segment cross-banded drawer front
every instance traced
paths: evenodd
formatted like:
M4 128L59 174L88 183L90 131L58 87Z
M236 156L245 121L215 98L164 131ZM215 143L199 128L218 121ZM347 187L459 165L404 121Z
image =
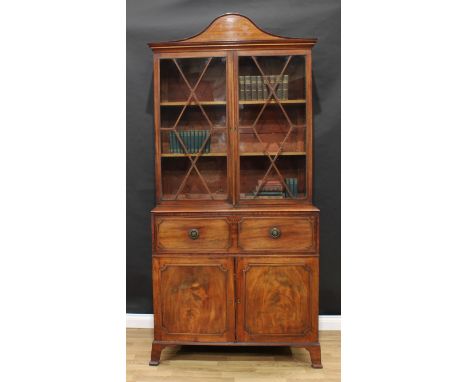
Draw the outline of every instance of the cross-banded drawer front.
M318 252L318 222L315 216L310 217L247 217L242 219L239 223L239 248L245 251L262 251L266 250L303 251Z
M164 217L156 220L156 228L157 248L160 250L195 251L204 250L227 250L230 245L230 235L229 224L225 218L210 219L208 218L168 218Z

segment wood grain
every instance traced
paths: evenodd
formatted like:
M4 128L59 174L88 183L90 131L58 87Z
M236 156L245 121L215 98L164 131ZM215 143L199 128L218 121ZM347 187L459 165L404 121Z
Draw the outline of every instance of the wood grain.
M145 367L129 374L129 381L164 380L185 380L195 373L195 381L249 380L259 370L258 376L269 381L289 381L315 378L339 381L339 372L321 372L311 373L310 367L321 368L321 346L318 340L319 209L311 204L312 194L312 65L310 49L318 40L281 37L262 31L249 18L236 14L227 14L217 18L201 33L183 40L148 44L153 51L154 73L156 206L151 212L152 242L154 330L150 365L159 365L161 358L167 360L158 368L147 368L148 350L142 351ZM178 363L174 347L180 344L241 347L272 346L277 345L303 347L280 361L270 357L268 367L291 370L283 373L256 366L256 362L232 366L216 363L213 370L203 370L203 359L194 358L195 369L187 368L185 361ZM275 102L239 101L238 75L258 75L255 65L261 75L289 75L289 99L282 101L272 92ZM266 199L255 199L252 192L259 180L266 181L268 176L297 177L298 198ZM176 132L189 129L204 129L212 132L210 156L191 155ZM170 131L174 132L185 153L170 153ZM269 231L275 226L281 230L280 238L272 238ZM219 354L210 352L207 362L213 367L212 359L220 359ZM200 236L194 240L188 236L191 229L196 229ZM178 370L171 369L171 362L177 363ZM326 353L324 353L325 366L329 367ZM293 354L300 354L300 362ZM263 348L259 353L271 351ZM282 150L289 155L279 155ZM262 108L267 110L262 117Z
M317 341L318 330L316 317L317 311L312 305L317 301L318 293L316 281L318 277L318 259L310 258L294 258L260 257L258 258L238 258L237 263L237 290L239 301L237 312L237 340L244 342L312 342Z
M234 292L233 278L234 267L232 259L217 258L190 257L192 258L153 258L153 270L157 276L157 281L155 287L159 320L156 320L159 334L158 340L180 340L204 342L221 341L234 341Z
M161 218L156 222L157 236L157 245L160 250L193 250L197 251L202 250L216 249L227 250L230 244L229 235L229 225L227 219L199 218L189 218L181 219ZM188 233L192 229L197 229L199 233L199 237L194 240L190 238Z
M317 248L316 220L308 218L289 218L267 217L260 219L246 217L239 222L239 247L246 251L269 250L269 249L277 251L282 250L294 251L295 250L309 250L314 253L317 252ZM271 238L270 231L274 227L280 230L281 234L279 238Z

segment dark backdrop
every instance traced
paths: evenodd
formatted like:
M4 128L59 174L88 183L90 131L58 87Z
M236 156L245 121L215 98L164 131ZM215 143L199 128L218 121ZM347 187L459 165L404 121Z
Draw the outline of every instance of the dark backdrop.
M191 36L203 30L215 17L228 12L236 12L251 18L260 28L275 34L291 37L318 37L318 44L313 48L314 92L314 191L313 202L321 209L320 314L340 314L340 0L291 1L283 0L232 1L208 0L132 0L127 2L127 313L152 313L150 211L155 205L154 189L152 79L152 52L147 46L147 42L175 40Z

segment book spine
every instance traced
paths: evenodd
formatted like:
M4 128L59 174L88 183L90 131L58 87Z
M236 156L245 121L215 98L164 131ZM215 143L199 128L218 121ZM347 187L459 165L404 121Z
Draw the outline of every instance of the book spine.
M258 100L262 100L264 99L263 90L263 84L261 76L257 76L256 78L257 86L257 98Z
M192 130L189 131L190 151L191 153L195 153L195 143L194 138L195 140L194 131Z
M176 134L174 131L173 135L174 133L173 137L174 141L174 151L175 153L179 153L180 151L180 145Z
M208 148L208 153L210 153L211 149L211 137L210 135L207 142ZM208 131L207 134L208 136Z
M240 100L245 100L245 76L239 76L239 85L240 91L239 89L240 96Z
M203 132L202 138L203 137L202 139L202 143L206 140L207 136L207 132L205 129ZM207 141L204 147L204 152L207 153L209 152L208 145L209 142Z
M199 132L198 130L194 130L194 152L197 154L200 148L199 137Z
M281 99L287 100L288 98L288 89L289 77L288 75L284 75L283 78L283 93L282 91L283 98Z
M175 134L171 131L170 133L169 131L169 152L171 153L175 152L172 150L174 149L173 138L173 134Z
M257 89L257 76L251 76L251 86L252 88L251 92L252 96L252 100L258 100Z
M251 76L245 76L245 99L248 100L252 100L251 85Z
M277 92L277 90L275 86L276 76L274 75L270 75L269 77L269 81L272 93L273 95L273 92ZM272 94L272 98L274 101L274 97Z
M185 131L181 131L179 134L179 135L181 139L181 140L185 146L185 148L187 148L187 144L185 136ZM185 153L185 152L181 144L179 142L179 147L180 153Z
M278 75L276 78L277 84L278 82L277 91L277 96L279 100L283 99L283 85L282 76Z
M267 80L266 76L262 76L263 93L264 99L267 99L269 94L269 90L267 86Z

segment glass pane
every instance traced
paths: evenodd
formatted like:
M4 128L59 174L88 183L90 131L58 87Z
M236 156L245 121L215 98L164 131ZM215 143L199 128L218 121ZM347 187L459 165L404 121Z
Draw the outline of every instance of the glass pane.
M227 152L228 138L226 124L226 63L224 57L204 58L160 59L160 132L163 199L168 200L201 199L227 199Z
M306 177L306 101L305 56L239 56L239 151L240 155L241 199L272 199L305 198Z

